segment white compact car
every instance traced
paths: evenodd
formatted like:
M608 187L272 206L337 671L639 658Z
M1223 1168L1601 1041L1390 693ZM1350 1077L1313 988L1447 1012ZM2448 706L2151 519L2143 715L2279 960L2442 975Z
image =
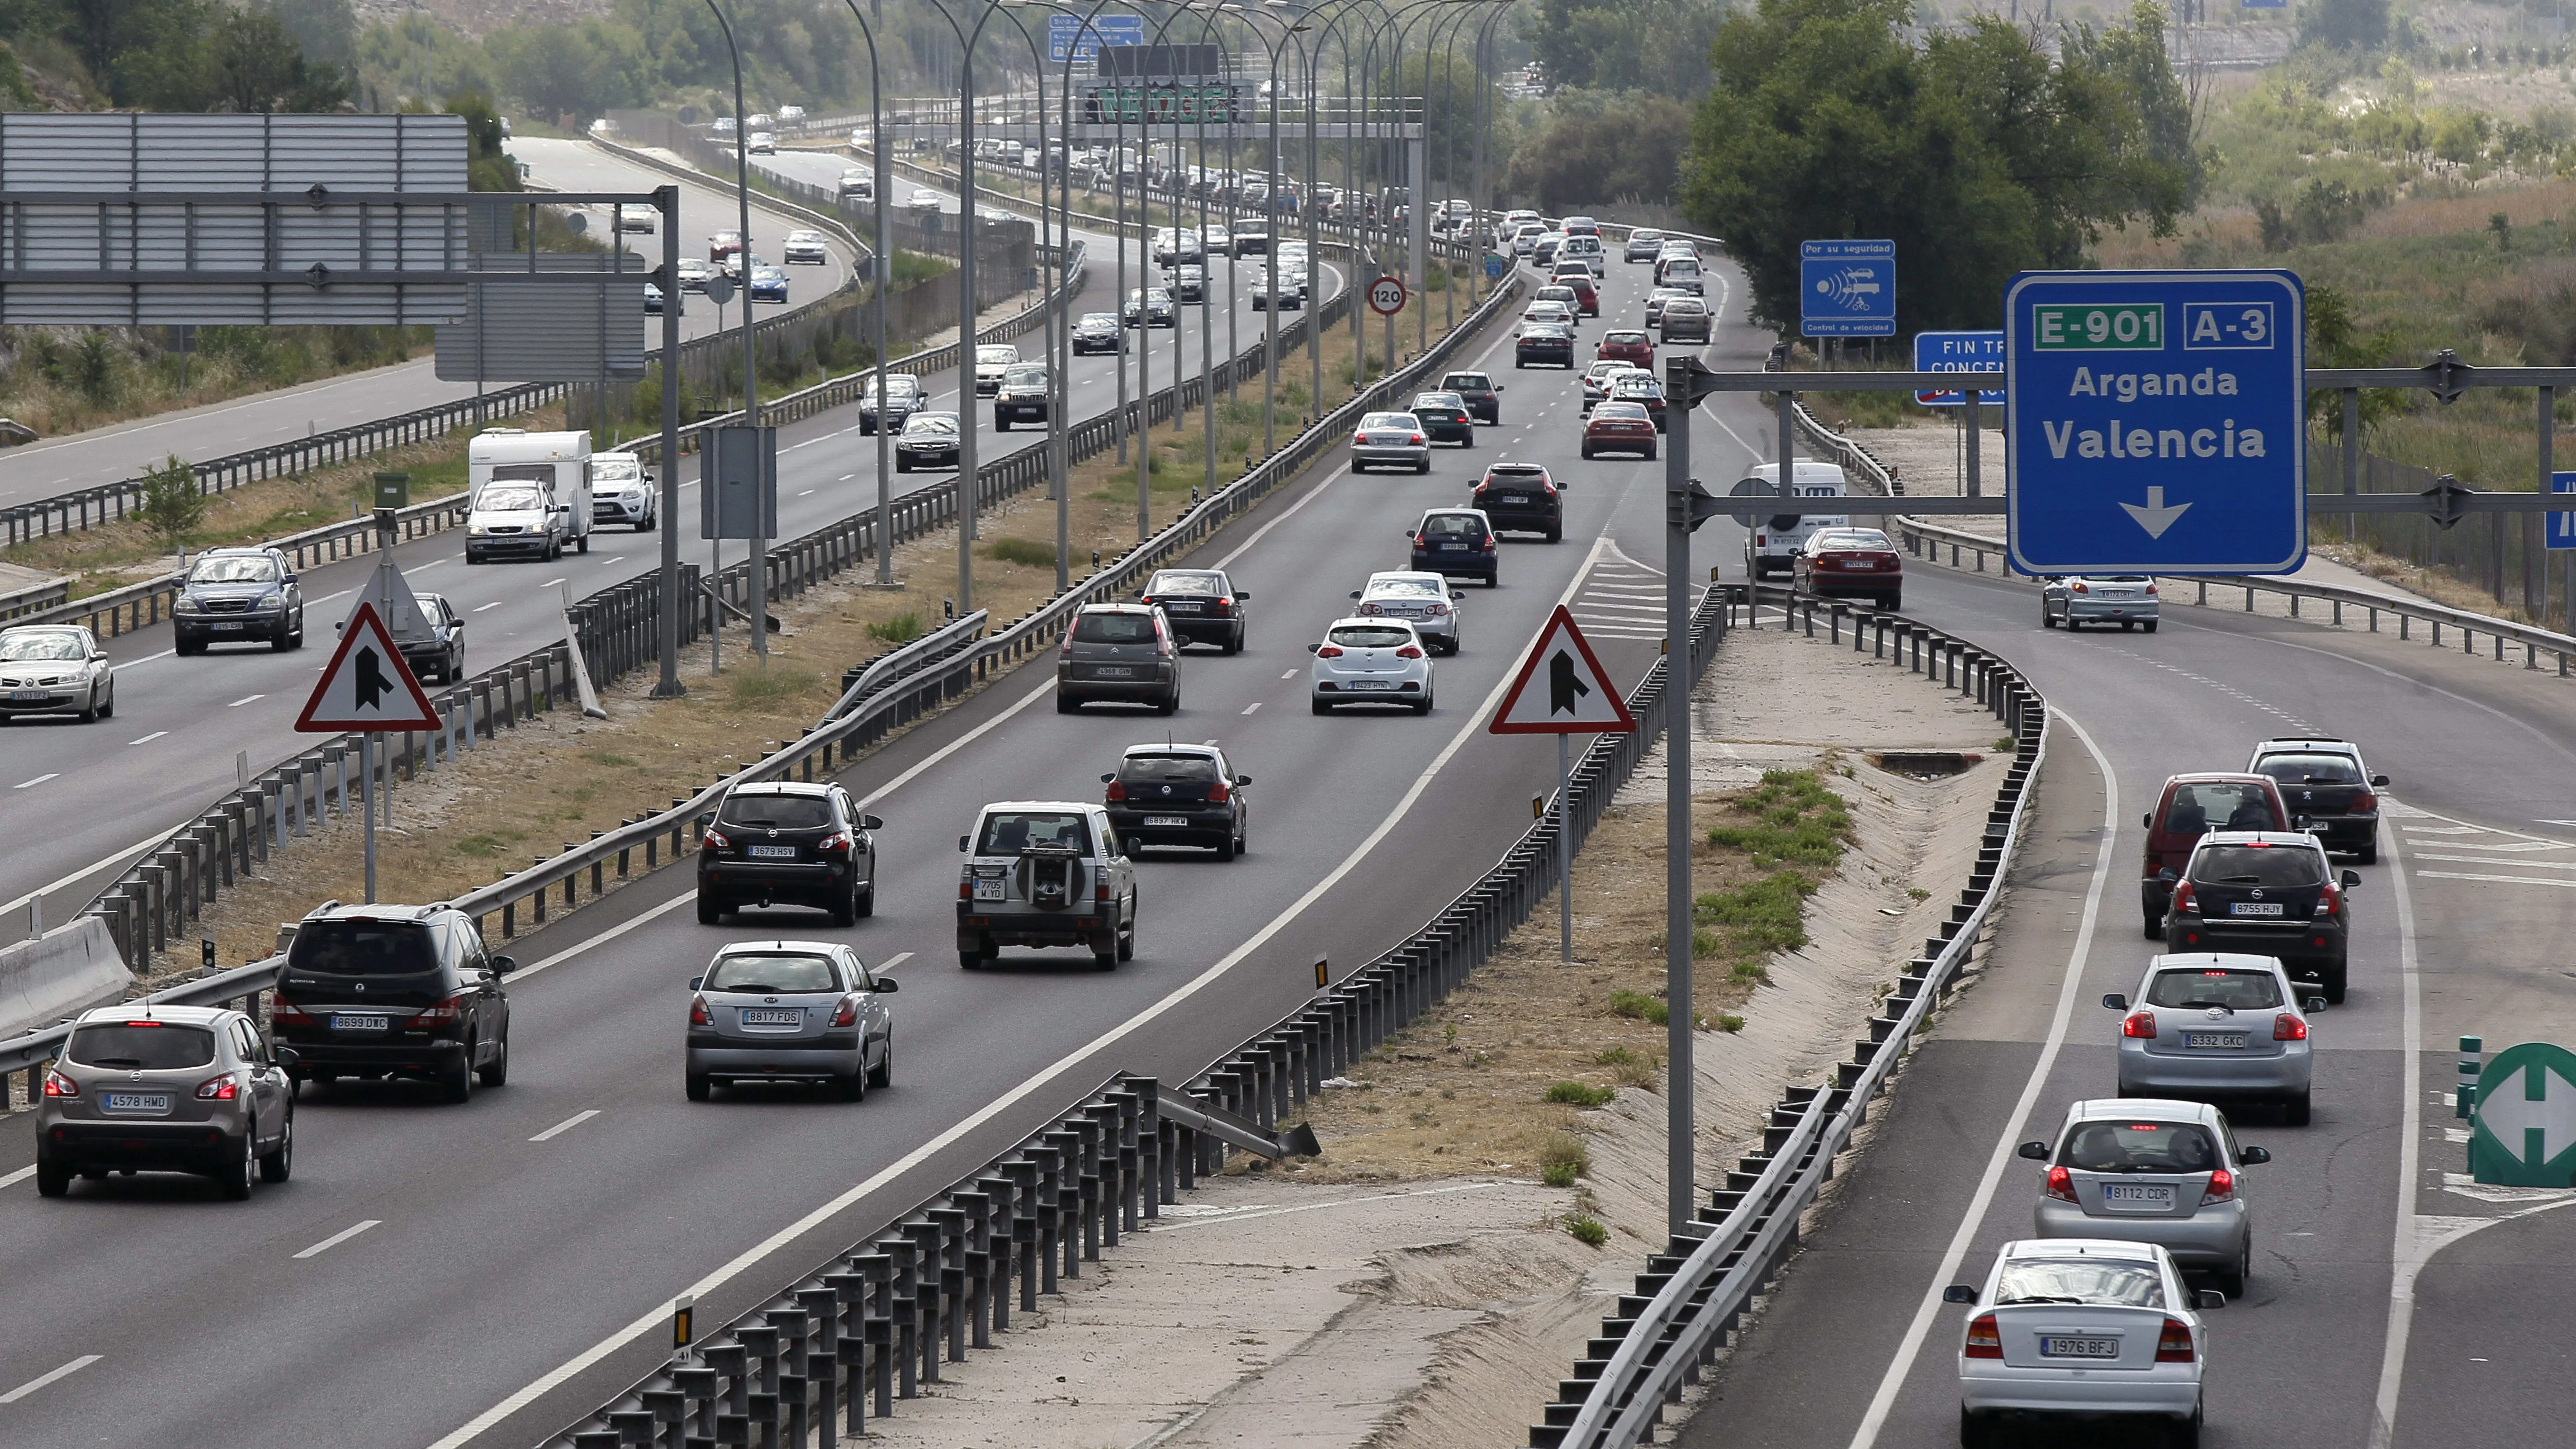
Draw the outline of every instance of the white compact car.
M1327 628L1323 642L1309 646L1314 659L1309 679L1312 713L1323 716L1342 704L1390 704L1410 707L1418 716L1430 714L1434 700L1430 654L1411 622L1392 618L1354 616L1338 620Z
M1944 1290L1944 1301L1971 1307L1957 1363L1961 1388L1960 1441L1964 1449L1981 1449L1995 1442L2002 1419L2067 1418L2159 1421L2170 1428L2173 1446L2196 1446L2202 1419L2202 1382L2207 1343L2200 1310L2218 1308L2226 1298L2215 1290L2187 1291L2169 1253L2155 1244L2070 1238L2005 1242L1984 1287L1955 1283Z
M1012 344L989 344L977 346L975 369L976 392L984 397L998 394L1005 374L1022 361L1019 349Z
M786 264L829 264L828 242L820 231L799 229L790 232L784 242L782 252Z
M1400 618L1411 624L1423 641L1439 654L1455 655L1460 650L1464 592L1452 588L1446 576L1429 572L1391 571L1372 574L1363 589L1351 592L1350 598L1358 602L1353 613L1366 618Z

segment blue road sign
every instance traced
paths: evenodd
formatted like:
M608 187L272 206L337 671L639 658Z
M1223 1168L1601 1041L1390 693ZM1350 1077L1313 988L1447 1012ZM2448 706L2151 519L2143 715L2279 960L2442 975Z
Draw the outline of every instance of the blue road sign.
M1490 279L1499 279L1505 274L1506 264L1503 257L1496 253L1487 253L1484 260L1485 275Z
M2552 512L2547 515L2546 547L2552 550L2576 549L2576 513ZM2552 472L2552 492L2561 493L2576 493L2576 472Z
M1923 331L1914 338L1914 370L1918 372L2001 372L2004 367L2004 336L2001 330ZM1965 405L1963 390L1917 391L1915 401L1924 406L1957 408ZM1999 393L1981 402L2001 399Z
M1892 240L1812 240L1802 243L1801 295L1802 305L1801 334L1810 337L1859 337L1894 336L1896 331L1896 257Z
M1069 60L1094 60L1101 45L1143 45L1146 39L1144 18L1140 15L1099 14L1091 19L1089 33L1084 33L1083 17L1057 13L1049 15L1048 34L1048 60L1059 65ZM1081 48L1074 49L1078 37Z
M2274 574L2295 571L2305 559L2303 289L2296 275L2276 271L2024 272L2006 292L2008 535L2012 566L2027 573L2137 572Z

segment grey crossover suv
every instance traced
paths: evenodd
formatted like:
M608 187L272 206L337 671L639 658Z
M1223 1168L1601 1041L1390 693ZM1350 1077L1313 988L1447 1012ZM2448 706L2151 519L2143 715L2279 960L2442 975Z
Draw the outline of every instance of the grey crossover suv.
M714 1086L753 1081L817 1082L832 1085L846 1100L863 1100L868 1087L890 1085L894 1017L879 997L898 989L894 979L874 976L850 947L822 941L775 940L733 943L719 951L705 974L691 980L692 998L686 1031L686 1093L691 1101L707 1101Z
M292 1171L294 1090L286 1072L297 1059L292 1049L271 1049L249 1017L228 1009L135 1003L93 1009L76 1022L60 1057L46 1073L37 1112L37 1183L40 1196L63 1197L75 1176L101 1179L111 1172L174 1171L210 1176L233 1200L250 1197L256 1180L284 1182Z
M1179 706L1178 647L1169 619L1160 607L1151 605L1098 604L1081 609L1068 632L1058 657L1056 704L1059 713L1073 713L1089 702L1148 703L1160 714L1174 714Z

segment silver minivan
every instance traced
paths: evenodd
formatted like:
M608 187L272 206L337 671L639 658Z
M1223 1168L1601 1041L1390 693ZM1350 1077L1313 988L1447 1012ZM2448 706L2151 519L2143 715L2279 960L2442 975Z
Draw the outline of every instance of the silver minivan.
M690 1101L708 1101L714 1086L752 1081L821 1083L835 1087L846 1100L862 1101L869 1087L891 1085L892 1012L879 998L898 989L894 979L874 976L848 946L822 941L770 940L732 943L719 951L706 972L690 981L692 996L686 1033L685 1091Z
M2020 1157L2048 1164L2041 1197L2034 1208L2035 1237L2109 1239L2160 1245L2184 1268L2214 1273L2218 1289L2232 1298L2241 1296L2251 1263L2251 1212L2244 1168L2271 1160L2267 1148L2239 1145L2225 1116L2210 1105L2177 1100L2131 1098L2075 1102L2069 1108L2054 1142L2022 1143Z

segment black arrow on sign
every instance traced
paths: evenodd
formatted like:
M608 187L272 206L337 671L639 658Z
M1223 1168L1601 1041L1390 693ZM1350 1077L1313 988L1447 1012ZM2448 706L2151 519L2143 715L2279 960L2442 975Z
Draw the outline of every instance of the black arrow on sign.
M1582 679L1571 654L1562 650L1551 657L1550 674L1551 716L1559 712L1579 714L1578 699L1593 692Z
M371 710L377 708L379 699L393 692L395 682L384 673L380 656L372 647L361 647L356 656L354 690L358 707Z

